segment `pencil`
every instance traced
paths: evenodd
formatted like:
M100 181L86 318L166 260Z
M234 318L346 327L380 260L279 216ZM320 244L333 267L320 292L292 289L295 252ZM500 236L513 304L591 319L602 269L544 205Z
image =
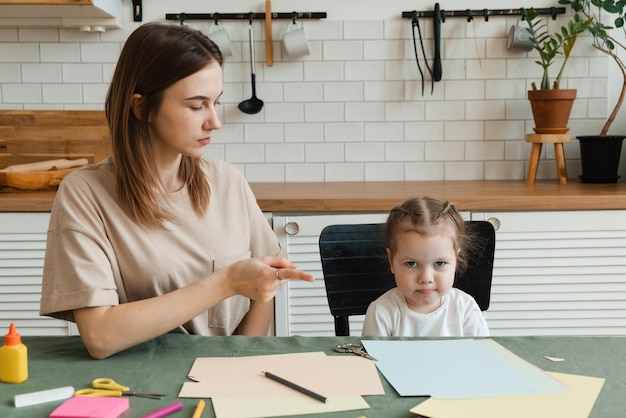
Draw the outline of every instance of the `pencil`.
M200 418L205 407L205 401L203 400L199 400L196 408L192 416L192 418Z
M285 379L278 376L269 372L261 372L266 377L282 384L308 396L325 403L327 402L327 398L321 395L303 387Z

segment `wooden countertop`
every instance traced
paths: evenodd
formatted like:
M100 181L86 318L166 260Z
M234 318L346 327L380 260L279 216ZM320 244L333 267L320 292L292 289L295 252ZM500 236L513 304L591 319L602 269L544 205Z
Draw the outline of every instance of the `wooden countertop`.
M428 195L448 200L456 204L459 210L499 210L503 211L532 210L547 210L626 209L626 183L602 184L584 184L574 180L561 186L555 181L541 181L529 186L523 181L438 181L416 182L349 182L315 183L252 183L251 186L263 211L268 212L360 212L387 211L408 197ZM45 212L51 210L55 192L26 192L0 193L0 212Z

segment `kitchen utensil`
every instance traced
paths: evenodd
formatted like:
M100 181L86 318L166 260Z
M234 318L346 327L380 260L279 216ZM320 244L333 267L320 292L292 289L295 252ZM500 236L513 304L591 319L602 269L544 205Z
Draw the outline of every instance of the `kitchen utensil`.
M272 19L271 4L271 0L266 0L265 5L265 30L266 62L266 66L273 66L273 56L272 33Z
M222 55L224 59L233 55L233 51L230 39L228 34L226 30L217 19L211 26L209 30L208 36L219 48Z
M419 22L416 15L412 20L412 33L414 50L417 66L421 76L422 97L424 94L424 75L420 65L417 47L416 34L415 32L417 28L422 54L426 68L431 76L431 96L434 90L434 80L433 73L428 63L428 60L426 56Z
M292 23L291 21L283 37L283 45L288 56L293 59L297 59L310 54L310 49L305 30L303 26L298 24L294 16Z
M70 169L30 172L0 172L0 190L4 187L21 190L37 190L56 189L59 185L65 176L79 168L75 167Z
M249 22L249 31L250 53L251 81L252 97L246 100L239 103L238 107L243 113L250 114L255 114L261 111L264 102L256 97L256 85L255 62L254 37L252 24L253 20L252 13Z
M440 6L437 2L435 5L433 16L434 42L434 52L433 75L433 80L439 82L442 78L442 69L440 48L441 38L441 15Z
M56 159L22 164L12 165L0 170L3 173L17 173L32 172L56 170L66 170L71 168L83 166L88 164L88 160L85 158L71 160L67 159Z
M527 29L527 25L523 24L519 19L514 26L512 25L507 35L507 42L506 46L508 50L516 50L530 52L533 48L533 44L530 40L531 35Z

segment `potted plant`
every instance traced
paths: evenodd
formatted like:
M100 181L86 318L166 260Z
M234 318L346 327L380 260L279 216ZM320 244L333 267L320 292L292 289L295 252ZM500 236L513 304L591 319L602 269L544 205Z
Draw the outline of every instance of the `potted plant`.
M532 83L532 90L528 90L528 98L531 104L535 125L534 131L538 134L563 134L570 130L567 126L573 103L576 97L576 89L560 89L560 83L564 70L579 34L585 31L591 20L583 21L577 13L559 31L549 34L547 24L543 19L539 18L534 8L523 10L523 16L528 23L529 40L539 55L539 60L535 61L542 69L542 78L538 89L535 82ZM549 68L557 62L556 58L562 55L563 59L556 77L551 84Z
M569 5L578 14L591 21L589 28L593 47L612 58L622 73L622 85L618 99L613 109L605 122L599 135L576 136L580 142L582 173L581 178L582 182L605 183L616 182L619 178L618 173L619 163L624 135L608 135L609 130L619 111L626 95L626 65L616 52L620 49L626 53L626 44L615 39L611 33L612 29L620 29L625 32L624 27L626 16L625 1L603 0L559 0L560 4Z

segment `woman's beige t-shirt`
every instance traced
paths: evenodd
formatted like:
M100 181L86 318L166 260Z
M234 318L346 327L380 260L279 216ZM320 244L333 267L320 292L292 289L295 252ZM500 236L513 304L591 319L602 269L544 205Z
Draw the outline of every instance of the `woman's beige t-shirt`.
M210 202L207 213L200 217L193 211L185 188L168 196L169 201L164 203L174 215L174 220L163 229L141 227L128 217L118 200L114 165L110 158L96 164L80 169L67 176L61 184L54 202L49 226L44 267L40 314L73 321L73 310L84 307L109 306L140 300L164 294L198 280L218 269L241 259L266 255L285 255L277 238L259 207L248 184L238 169L227 162L212 160L202 162L211 191ZM225 300L205 313L194 318L174 331L203 335L231 335L249 308L250 300L241 296L234 296Z

